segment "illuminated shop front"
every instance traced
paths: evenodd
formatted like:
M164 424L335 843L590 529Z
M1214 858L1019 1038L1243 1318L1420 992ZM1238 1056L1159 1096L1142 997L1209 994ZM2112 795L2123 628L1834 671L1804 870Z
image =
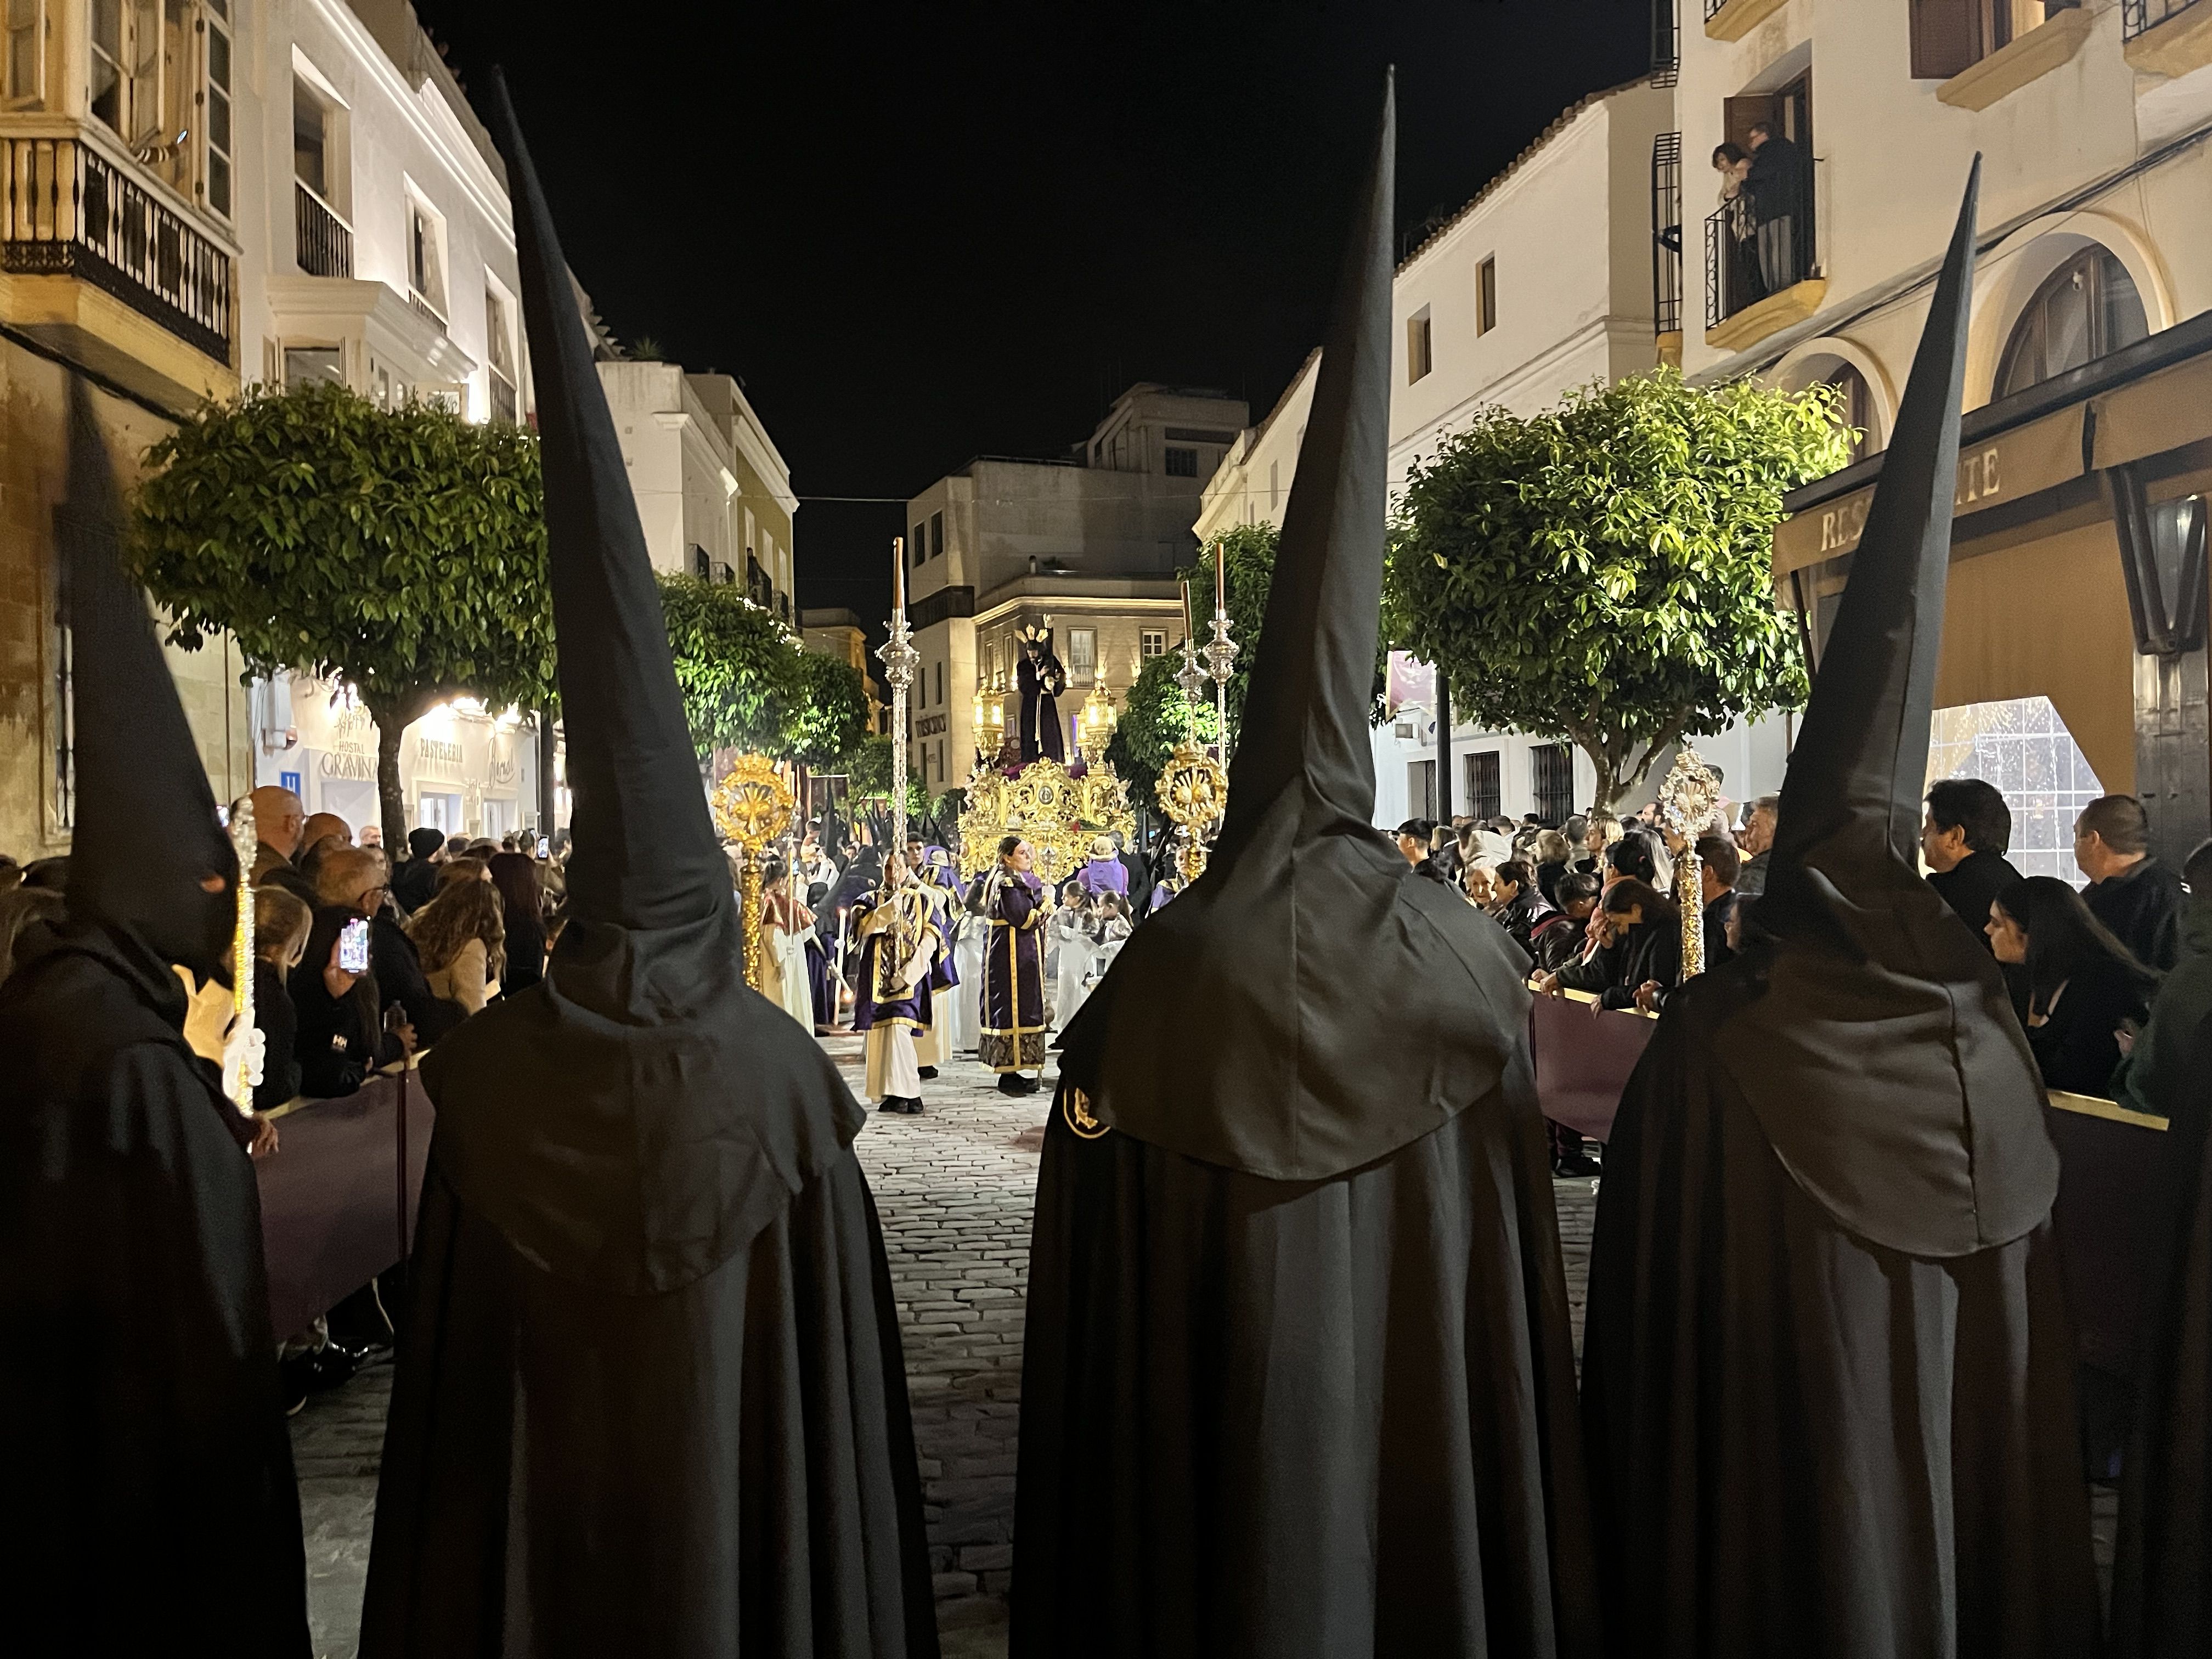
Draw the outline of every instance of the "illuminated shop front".
M433 709L405 729L399 755L400 779L408 824L471 836L544 832L539 775L540 744L536 717L514 710L491 711L472 698L458 697ZM281 675L252 689L257 783L289 787L300 794L308 811L335 813L356 829L380 820L377 781L379 731L374 721L348 685ZM568 823L556 731L554 828Z

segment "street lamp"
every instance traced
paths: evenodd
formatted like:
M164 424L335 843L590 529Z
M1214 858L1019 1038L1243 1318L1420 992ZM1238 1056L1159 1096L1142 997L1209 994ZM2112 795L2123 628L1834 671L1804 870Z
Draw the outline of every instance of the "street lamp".
M1102 674L1094 669L1093 686L1083 706L1083 721L1085 736L1085 749L1089 755L1102 755L1114 732L1117 718L1112 698L1103 685Z

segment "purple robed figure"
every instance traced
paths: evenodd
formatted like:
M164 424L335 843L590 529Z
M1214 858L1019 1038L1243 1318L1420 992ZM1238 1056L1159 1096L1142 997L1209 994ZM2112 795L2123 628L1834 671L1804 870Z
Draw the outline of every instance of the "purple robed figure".
M1091 856L1077 876L1077 884L1094 900L1109 891L1126 900L1129 892L1129 873L1108 837L1101 836L1094 840L1091 848Z
M979 1022L981 1060L1001 1075L1002 1085L1012 1091L1021 1085L1006 1080L1044 1066L1046 1046L1046 1012L1042 969L1042 925L1051 908L1042 883L1026 866L1030 850L1024 842L977 881L969 905L988 921Z

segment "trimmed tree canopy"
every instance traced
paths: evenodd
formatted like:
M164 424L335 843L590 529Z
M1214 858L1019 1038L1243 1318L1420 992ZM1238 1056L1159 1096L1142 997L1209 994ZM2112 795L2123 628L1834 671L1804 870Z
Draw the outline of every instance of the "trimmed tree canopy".
M139 580L173 615L172 640L190 649L219 629L236 639L250 674L287 671L351 683L378 724L381 824L387 846L404 846L406 827L398 766L403 730L441 700L465 692L494 706L542 707L553 694L554 653L537 438L518 426L472 424L440 405L411 402L385 410L337 382L316 381L283 393L254 387L234 403L207 405L149 453L149 475L139 492L134 562Z
M845 660L819 653L801 651L799 665L799 695L785 711L780 754L816 771L830 771L870 734L870 709L863 677Z
M1455 712L1498 729L1564 735L1590 757L1597 774L1596 806L1607 810L1644 778L1659 752L1678 739L1802 704L1809 690L1795 632L1775 605L1771 539L1787 490L1845 463L1849 441L1827 387L1788 395L1742 381L1702 389L1667 370L1577 392L1560 408L1526 419L1492 409L1410 471L1384 582L1387 638L1448 674Z
M772 614L750 600L737 584L715 584L689 575L662 574L659 580L669 639L692 739L702 763L720 747L781 754L787 718L803 702L805 670L797 642Z

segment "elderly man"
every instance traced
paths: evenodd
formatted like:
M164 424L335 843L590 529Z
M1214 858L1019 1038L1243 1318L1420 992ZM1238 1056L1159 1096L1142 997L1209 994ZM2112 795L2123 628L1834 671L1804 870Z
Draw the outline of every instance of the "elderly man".
M271 884L283 888L312 907L318 902L313 885L298 869L293 861L303 846L307 817L301 798L291 790L274 786L263 786L250 793L259 843L250 881L255 885Z
M1756 897L1765 894L1769 852L1775 841L1778 814L1779 795L1762 795L1751 808L1745 827L1736 836L1743 858L1735 890L1741 896Z
M2142 963L2162 971L2173 968L2179 953L2179 922L2185 898L2180 880L2172 868L2150 855L2148 815L2140 799L2128 795L2106 795L2088 804L2075 825L2075 861L2091 883L2082 895L2091 911Z

